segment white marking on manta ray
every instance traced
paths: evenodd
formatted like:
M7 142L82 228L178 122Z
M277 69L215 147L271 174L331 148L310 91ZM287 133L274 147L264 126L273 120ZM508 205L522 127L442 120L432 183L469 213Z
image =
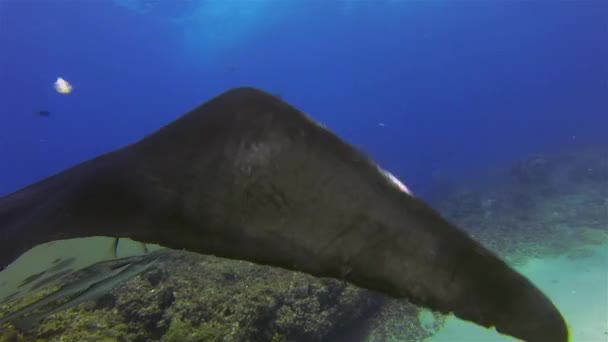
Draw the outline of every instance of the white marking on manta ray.
M401 191L407 193L408 195L413 196L413 194L409 188L398 179L398 178L388 171L383 169L379 166L377 166L380 172L393 184Z

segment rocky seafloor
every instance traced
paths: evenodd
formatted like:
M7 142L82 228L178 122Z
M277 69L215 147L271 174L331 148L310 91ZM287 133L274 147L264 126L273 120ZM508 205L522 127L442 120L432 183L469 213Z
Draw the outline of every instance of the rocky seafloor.
M305 274L239 261L229 260L180 251L170 251L162 256L162 260L153 268L119 286L98 300L56 314L48 318L35 334L23 334L13 327L6 328L0 335L6 341L229 341L309 341L361 339L361 334L373 329L375 337L370 340L383 341L389 332L374 326L374 321L368 321L362 330L361 323L371 316L379 315L384 309L402 317L396 323L404 332L403 337L409 340L426 337L434 326L421 326L417 308L404 302L387 305L388 298L332 279L319 279ZM11 306L22 305L18 301Z
M115 288L103 297L48 317L35 334L24 334L11 325L0 328L0 341L184 341L370 341L421 341L442 325L443 317L400 300L393 299L332 279L321 279L297 272L180 251L171 251L152 269ZM435 205L445 216L513 264L520 263L531 257L545 257L565 254L573 258L585 258L589 246L608 241L608 159L602 155L602 149L590 148L531 157L514 165L506 178L492 188L456 191ZM8 309L30 302L43 293L34 294L3 308Z

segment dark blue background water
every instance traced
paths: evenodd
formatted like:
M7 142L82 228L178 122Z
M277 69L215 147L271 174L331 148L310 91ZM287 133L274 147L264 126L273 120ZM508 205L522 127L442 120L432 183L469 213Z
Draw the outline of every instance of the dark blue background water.
M418 193L425 195L438 179L456 180L510 164L513 160L550 149L607 138L608 120L608 2L601 0L561 1L291 1L190 1L150 0L145 13L108 1L0 0L0 196L96 155L137 140L213 96L235 85L252 85L280 95L374 157ZM75 90L68 96L58 95L51 86L59 75L73 84ZM42 108L51 111L49 118L35 115ZM143 0L130 0L145 9Z

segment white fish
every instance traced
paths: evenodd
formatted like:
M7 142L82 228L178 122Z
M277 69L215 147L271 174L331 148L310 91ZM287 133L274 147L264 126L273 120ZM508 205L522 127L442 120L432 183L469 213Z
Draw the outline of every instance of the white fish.
M54 84L54 87L57 92L65 95L71 93L72 89L72 85L61 77L58 77Z

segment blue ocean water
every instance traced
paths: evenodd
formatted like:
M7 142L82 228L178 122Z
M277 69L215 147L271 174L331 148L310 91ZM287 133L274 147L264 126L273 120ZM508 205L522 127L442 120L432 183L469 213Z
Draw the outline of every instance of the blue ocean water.
M142 0L88 1L4 0L0 4L0 194L6 194L75 163L141 138L202 102L233 86L252 85L273 92L321 121L344 138L363 149L420 194L425 194L436 176L453 180L558 146L605 139L608 122L608 4L600 0L570 1L306 1L204 0L194 1ZM66 97L55 92L52 85L58 76L72 83L74 91ZM42 109L50 111L49 118L36 115Z
M472 235L506 258L511 257L512 247L532 242L523 227L536 227L545 234L552 229L595 246L605 244L608 234L607 165L608 128L608 2L600 0L566 1L534 1L276 0L108 0L100 1L0 0L0 197L92 157L136 141L225 90L242 85L258 87L276 95L299 108L360 149L402 180L417 196L439 206L446 195L462 184L480 185L496 174L508 173L522 182L514 193L498 195L491 191L482 195L466 193L444 208L446 215L464 226L478 224ZM520 269L570 313L582 311L576 302L592 307L608 286L604 272L578 276L577 290L556 275L560 269L584 269L574 261L584 258L589 269L606 269L606 248L584 249L551 245L551 253L539 252L537 256L563 251L557 264L533 262ZM591 317L608 317L607 308L596 305L588 314L571 318L577 341L593 341L608 334L604 321L586 326ZM448 338L435 341L472 341L465 328L447 323L444 331ZM494 221L514 230L512 243L501 243L502 235L484 229ZM70 94L60 94L52 87L59 76L74 86ZM565 194L561 185L542 183L543 178L560 181L570 179L577 190ZM577 292L597 295L579 299L563 299ZM535 213L520 212L532 202ZM568 169L559 169L559 163L576 165ZM515 258L508 262L521 266ZM594 285L586 291L579 287Z

